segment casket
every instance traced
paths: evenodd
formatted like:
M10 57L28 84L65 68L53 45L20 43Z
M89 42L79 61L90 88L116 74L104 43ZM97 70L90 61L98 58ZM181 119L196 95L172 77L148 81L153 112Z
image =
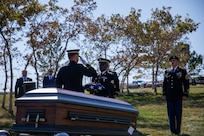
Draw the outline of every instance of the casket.
M54 134L60 132L65 132L69 134L78 135L82 134L84 135L101 136L99 135L113 136L115 135L120 136L137 135L136 126L138 112L135 108L128 103L120 100L109 98L97 96L66 90L55 88L43 88L29 91L23 96L15 100L15 104L17 108L15 124L12 126L11 130L18 133L41 134Z

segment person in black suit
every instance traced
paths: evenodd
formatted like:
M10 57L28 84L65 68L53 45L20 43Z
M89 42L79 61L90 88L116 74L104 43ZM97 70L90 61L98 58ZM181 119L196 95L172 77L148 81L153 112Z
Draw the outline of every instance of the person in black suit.
M84 75L89 77L93 77L97 75L96 70L90 65L81 57L79 55L79 49L71 49L67 51L68 53L68 57L70 61L68 65L61 68L60 69L57 75L56 82L57 89L58 88L62 88L68 90L80 92L84 92L84 90L82 84L82 80ZM80 64L78 64L79 57L84 65Z
M24 82L31 81L32 81L32 79L28 77L27 76L27 72L28 71L24 70L22 72L22 77L18 78L15 85L15 97L18 98L24 95L25 94L24 85L23 87L24 83Z
M110 60L103 58L99 58L98 61L99 61L99 65L101 73L95 78L93 78L93 82L99 83L103 86L104 86L105 89L101 90L103 91L98 91L98 93L96 95L112 98L114 98L118 95L120 91L119 86L119 80L116 72L110 70L109 67Z
M53 74L53 70L51 69L48 70L48 75L43 78L43 88L57 87L56 86L56 80L55 76L51 75Z
M182 113L182 100L186 100L188 96L189 92L189 80L188 75L186 70L181 68L178 66L179 58L176 56L171 56L169 59L172 65L172 68L165 71L163 85L163 97L166 101L167 105L167 111L169 123L170 130L172 134L174 134L179 135L181 130L180 129L181 125Z

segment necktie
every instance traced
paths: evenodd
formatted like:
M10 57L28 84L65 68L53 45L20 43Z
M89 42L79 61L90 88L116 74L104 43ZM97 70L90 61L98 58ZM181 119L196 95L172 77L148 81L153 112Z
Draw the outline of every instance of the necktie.
M25 76L23 79L24 82L28 80L27 79Z

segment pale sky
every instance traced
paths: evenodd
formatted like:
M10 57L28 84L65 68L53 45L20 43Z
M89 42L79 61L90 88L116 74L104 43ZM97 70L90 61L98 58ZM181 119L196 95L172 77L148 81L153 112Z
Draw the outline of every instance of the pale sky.
M190 49L191 51L195 50L196 52L204 57L204 14L203 16L204 10L204 0L95 0L97 4L97 8L96 9L93 13L94 17L96 18L102 14L105 14L105 16L110 16L113 14L118 14L118 13L124 16L128 15L131 9L131 8L135 8L136 10L141 9L141 21L147 22L146 21L151 18L152 9L159 8L157 9L162 9L163 5L165 7L172 7L170 11L170 12L173 16L177 15L181 15L183 19L188 16L193 19L195 23L201 23L196 31L189 34L187 36L189 39L188 44L190 44ZM59 5L63 7L69 8L73 4L72 0L66 0L68 1L63 0L59 0Z
M180 15L184 18L185 17L187 17L187 13L196 23L201 23L198 28L197 31L192 33L188 35L190 44L191 46L191 50L195 50L198 54L200 54L204 56L204 14L203 16L204 10L204 0L96 0L97 4L97 8L94 12L94 17L97 17L101 15L101 14L105 14L107 16L111 16L112 14L116 14L118 13L125 16L129 14L131 7L135 8L136 10L141 9L142 9L141 13L141 17L142 21L147 21L151 16L152 11L150 10L157 8L162 9L163 6L167 7L171 7L173 8L169 11L174 15ZM59 2L60 6L67 7L67 8L71 6L72 2L63 0L59 0Z
M146 21L150 18L151 14L151 9L153 9L157 8L162 9L163 6L168 7L172 7L171 11L170 12L174 15L178 14L182 16L183 17L187 17L188 13L189 17L193 19L196 23L200 22L199 29L198 27L197 31L192 33L188 35L191 47L191 50L195 50L198 54L200 54L204 56L204 9L204 0L96 0L98 6L94 14L98 15L103 14L109 16L112 14L119 13L123 15L128 15L131 7L135 8L136 10L138 9L142 9L141 14L142 20Z
M118 13L125 16L129 14L131 7L135 8L136 10L141 9L141 18L144 22L150 19L151 13L151 9L153 9L157 8L162 9L163 6L168 7L172 7L171 11L172 15L180 15L183 17L187 17L187 13L196 23L201 23L198 28L197 31L192 33L188 35L190 44L191 46L191 50L195 50L198 54L200 54L204 56L204 14L203 16L204 10L204 0L96 0L98 8L94 11L94 16L95 18L101 15L101 14L105 14L107 16L111 16L112 14L116 14ZM68 8L73 4L72 0L59 0L59 5ZM21 70L18 70L14 72L14 84L17 77L18 79L21 75ZM29 72L28 76L33 78L34 81L36 81L33 71L29 71ZM38 0L44 3L44 2L48 0ZM3 84L1 81L0 83L1 87Z

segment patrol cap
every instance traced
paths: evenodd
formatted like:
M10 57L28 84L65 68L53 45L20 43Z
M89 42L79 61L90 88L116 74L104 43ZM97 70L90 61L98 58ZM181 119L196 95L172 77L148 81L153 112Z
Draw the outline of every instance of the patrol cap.
M102 65L112 62L110 60L103 58L99 58L98 61L100 66L102 66Z
M179 60L180 59L176 56L174 55L170 57L169 60L170 61L173 59Z
M76 46L75 45L71 45L67 47L69 48L67 50L68 54L78 54L80 49Z

